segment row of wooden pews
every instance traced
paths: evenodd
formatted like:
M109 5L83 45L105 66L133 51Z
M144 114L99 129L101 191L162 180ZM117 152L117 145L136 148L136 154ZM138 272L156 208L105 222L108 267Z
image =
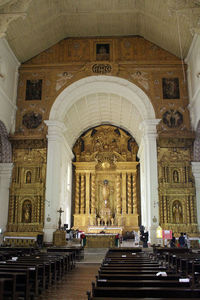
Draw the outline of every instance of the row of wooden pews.
M142 252L142 250L138 248L115 248L108 251L96 277L96 282L92 282L92 292L88 292L88 300L117 299L157 299L175 299L179 298L190 299L200 299L200 288L199 284L193 284L192 275L186 276L186 273L180 272L172 266L168 265L166 262L166 258L164 255L160 260L160 256L152 255Z
M51 286L58 281L62 279L63 275L70 271L75 267L76 259L76 251L68 251L62 252L58 251L50 252L43 252L36 250L30 252L23 248L8 248L0 248L0 300L5 300L9 299L16 300L18 299L31 300L40 295L43 291Z
M185 252L181 251L177 251L177 250L173 252L166 248L164 252L162 249L162 257L164 265L169 269L173 269L174 271L175 272L184 276L191 278L192 285L193 287L198 286L200 285L200 252L198 251L193 250L193 251L186 249L186 251ZM160 256L159 250L156 255Z

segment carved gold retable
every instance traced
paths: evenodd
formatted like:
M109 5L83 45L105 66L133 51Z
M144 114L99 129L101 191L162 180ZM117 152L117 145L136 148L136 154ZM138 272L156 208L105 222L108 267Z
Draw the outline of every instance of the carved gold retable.
M137 170L138 162L136 161L137 145L133 138L128 134L122 130L113 126L103 125L90 130L83 136L79 138L74 147L74 151L76 156L76 162L74 162L75 170L75 185L74 218L74 229L78 228L89 233L89 227L96 226L103 228L109 226L111 232L113 227L119 227L119 232L121 227L126 231L138 228L139 203L137 189Z

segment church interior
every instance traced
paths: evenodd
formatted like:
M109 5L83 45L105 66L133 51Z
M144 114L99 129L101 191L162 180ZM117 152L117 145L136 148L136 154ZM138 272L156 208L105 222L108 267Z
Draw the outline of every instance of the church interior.
M32 249L39 244L48 248L65 249L64 260L73 247L71 240L66 241L66 233L74 232L76 243L79 237L83 246L78 245L76 251L86 249L85 255L91 256L90 249L94 248L97 252L105 254L102 250L122 244L122 237L133 232L136 236L144 230L148 235L148 250L144 254L139 246L134 254L142 264L162 253L152 248L160 244L166 245L167 239L160 241L157 229L172 233L177 241L182 232L186 235L189 243L197 252L192 254L197 259L200 246L200 38L200 0L74 0L0 0L0 205L0 261L6 249ZM108 261L121 256L132 256L127 247L136 243L124 244L123 254L111 250L106 255ZM87 294L89 299L104 299L96 284L92 294ZM73 268L73 257L69 256L68 261L62 268ZM80 268L80 274L91 284L90 270L88 276L82 274ZM78 295L67 299L88 299ZM138 298L147 298L146 294L138 293ZM199 299L199 291L191 297ZM79 256L79 268L83 267ZM53 299L49 296L37 299ZM99 268L94 264L96 275ZM64 299L65 293L58 298L54 299ZM29 299L30 294L23 299Z

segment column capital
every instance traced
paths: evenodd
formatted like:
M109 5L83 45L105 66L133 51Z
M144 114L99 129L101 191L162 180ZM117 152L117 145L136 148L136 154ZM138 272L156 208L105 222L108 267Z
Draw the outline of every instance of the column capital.
M13 167L13 163L0 163L0 176L5 176L3 177L7 176L5 177L11 177Z
M198 179L200 180L200 162L191 162L192 166L192 171L196 181L197 178Z
M150 135L157 135L157 129L156 127L159 123L161 119L148 119L143 121L139 124L139 128L141 132L142 130L143 136Z
M0 183L2 187L7 189L8 188L10 187L12 175L13 163L0 163Z
M71 159L74 157L74 156L70 148L66 139L65 133L67 130L67 128L65 124L59 121L55 120L46 120L44 121L48 128L48 133L47 137L49 142L62 142L65 147L66 152L70 160Z
M45 123L48 127L48 135L52 135L60 133L65 133L63 132L67 131L67 128L64 123L61 122L56 120L46 120L44 121Z

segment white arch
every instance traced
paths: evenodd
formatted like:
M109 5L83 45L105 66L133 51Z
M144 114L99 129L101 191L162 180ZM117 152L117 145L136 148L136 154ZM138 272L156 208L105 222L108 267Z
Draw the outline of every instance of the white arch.
M75 104L80 107L81 100L94 95L94 102L98 100L99 95L104 94L104 101L109 101L110 96L115 96L122 98L123 105L129 104L134 108L135 116L137 116L136 121L137 121L139 115L140 122L146 119L155 119L155 113L151 102L147 95L137 86L129 81L118 77L108 76L91 76L79 80L66 88L59 94L54 103L50 112L49 120L59 121L65 123L67 130L70 130L69 125L66 123L65 118L67 114ZM80 123L81 128L73 125L73 137L67 139L69 144L71 147L75 140L82 132L90 127L95 126L104 122L109 122L109 113L103 115L103 120L99 121L97 117L96 120L92 120L93 111L88 108L87 115L80 113L81 117ZM121 123L118 119L114 119L111 123L121 127L129 131L132 135L136 135L137 142L140 142L140 138L137 137L136 131L126 124ZM89 124L85 122L85 119L90 120ZM113 108L114 110L114 105L112 101ZM138 126L137 129L139 131Z
M134 132L138 133L138 140L140 147L140 162L145 174L141 180L143 191L142 199L143 205L143 223L150 232L154 232L158 222L158 207L153 207L153 201L158 203L157 180L156 129L159 120L155 120L155 113L151 102L148 96L137 86L127 80L118 77L108 76L91 76L79 80L64 89L55 100L51 110L49 120L45 122L48 126L48 146L47 169L46 194L46 200L48 204L45 208L45 241L51 241L53 232L57 225L57 210L64 202L69 212L70 208L70 192L67 196L63 183L67 175L65 171L68 163L71 161L72 157L71 149L76 138L87 128L107 122L112 121L111 124L126 128L132 135ZM119 106L121 106L120 114L123 114L123 122L120 121L119 112ZM79 109L79 120L73 112ZM98 109L104 117L98 119ZM126 115L129 114L130 122L126 123ZM112 118L112 110L115 111L117 117ZM70 217L65 219L65 223L70 224ZM70 115L74 116L70 126ZM153 224L153 219L157 219L156 224ZM113 109L106 110L110 105ZM88 103L91 103L86 107ZM95 105L97 106L94 110Z

